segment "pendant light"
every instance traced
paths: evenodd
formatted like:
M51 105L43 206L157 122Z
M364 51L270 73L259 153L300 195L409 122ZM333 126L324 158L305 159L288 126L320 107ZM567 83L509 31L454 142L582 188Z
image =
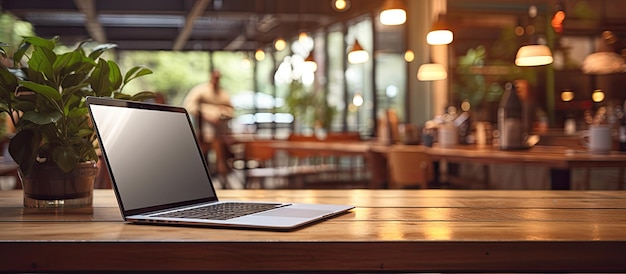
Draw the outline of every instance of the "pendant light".
M553 61L553 56L551 51L549 47L545 45L532 44L532 45L521 46L516 55L515 64L518 66L538 66L551 64Z
M384 25L400 25L406 23L406 8L402 0L386 0L382 10L379 15L380 22Z
M529 24L526 29L526 33L532 41L531 44L525 45L519 48L516 55L515 64L520 67L537 66L547 65L553 63L553 55L549 47L545 45L541 44L536 44L535 40L536 40L534 29L532 24ZM536 17L537 13L537 6L531 5L528 10L528 14L531 21Z
M364 63L368 61L369 60L369 56L368 52L363 49L359 42L355 38L355 41L349 53L348 54L348 59L349 63L354 64Z
M445 45L450 44L453 40L453 33L448 25L447 18L445 14L439 14L438 19L433 24L431 30L427 35L427 43L430 45Z
M304 62L305 65L310 71L315 72L317 69L317 64L314 59L314 52L312 49L311 51L307 57Z
M442 80L447 78L447 73L445 69L442 64L436 63L425 63L420 66L418 70L417 75L418 80L423 81L431 81Z

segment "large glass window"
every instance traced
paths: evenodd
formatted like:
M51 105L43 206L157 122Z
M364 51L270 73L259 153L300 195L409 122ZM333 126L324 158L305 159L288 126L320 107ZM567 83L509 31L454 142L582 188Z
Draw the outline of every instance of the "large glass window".
M360 22L353 25L348 28L348 32L345 37L348 48L345 54L349 52L352 46L357 40L364 50L368 51L369 57L366 62L354 64L348 63L345 73L346 77L348 93L348 104L347 125L349 131L358 131L365 136L372 136L375 123L373 114L374 108L374 95L371 77L373 74L373 36L372 23L370 17Z

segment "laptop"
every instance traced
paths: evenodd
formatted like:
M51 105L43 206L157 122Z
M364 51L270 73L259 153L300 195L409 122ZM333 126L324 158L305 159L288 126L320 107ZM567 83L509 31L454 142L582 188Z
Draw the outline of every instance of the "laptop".
M92 121L95 127L104 161L109 172L116 197L124 219L132 223L198 225L222 227L253 228L276 230L292 230L302 226L350 211L354 207L350 205L283 203L257 201L223 201L219 199L213 185L207 165L199 147L189 114L181 107L97 97L87 97L87 103Z

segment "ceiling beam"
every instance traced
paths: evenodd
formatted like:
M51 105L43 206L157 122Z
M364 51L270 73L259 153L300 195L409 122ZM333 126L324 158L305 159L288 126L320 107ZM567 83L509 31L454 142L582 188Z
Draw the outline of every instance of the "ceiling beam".
M74 0L75 4L78 8L86 17L85 23L85 27L88 31L91 37L96 41L100 43L107 43L107 38L104 29L98 20L97 15L95 4L95 0Z
M194 4L186 18L184 27L176 38L172 50L177 51L183 49L189 38L192 32L195 19L201 15L206 9L209 4L210 4L211 0L195 0Z

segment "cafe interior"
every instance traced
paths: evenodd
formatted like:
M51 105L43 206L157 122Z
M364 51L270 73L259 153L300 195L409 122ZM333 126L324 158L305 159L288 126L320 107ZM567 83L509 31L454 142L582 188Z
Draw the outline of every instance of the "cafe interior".
M97 42L117 44L116 51L204 51L212 55L221 52L239 52L252 63L254 86L252 106L235 108L235 117L227 121L228 131L208 141L202 136L202 118L197 118L199 144L218 188L348 189L353 188L552 189L623 189L626 152L626 63L626 2L605 0L299 0L109 0L105 1L89 0L1 0L0 9L32 24L36 34L43 37L58 35L63 43L71 44L89 38ZM103 188L111 187L103 168L95 186Z

